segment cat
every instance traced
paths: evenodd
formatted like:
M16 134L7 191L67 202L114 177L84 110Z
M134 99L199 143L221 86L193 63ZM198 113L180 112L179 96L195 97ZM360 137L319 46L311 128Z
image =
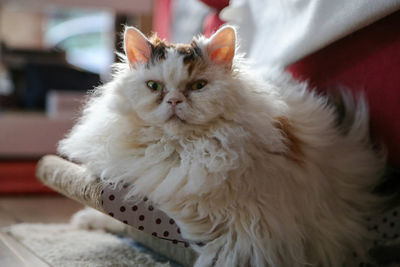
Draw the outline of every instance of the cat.
M67 136L59 144L58 150L61 155L85 165L87 169L107 182L130 181L129 196L136 195L146 196L176 221L186 239L194 241L192 246L199 254L195 266L340 266L349 251L357 250L362 255L368 235L364 218L374 213L382 200L371 193L381 177L385 160L384 154L374 150L369 137L368 107L363 97L354 97L343 91L340 97L346 112L342 119L327 97L313 92L305 82L299 82L278 68L266 68L259 74L249 66L237 51L238 44L236 30L231 26L223 26L209 38L203 36L195 37L190 44L172 44L159 39L156 35L148 38L135 27L126 27L124 34L124 54L116 65L113 79L95 90L84 108L82 116Z

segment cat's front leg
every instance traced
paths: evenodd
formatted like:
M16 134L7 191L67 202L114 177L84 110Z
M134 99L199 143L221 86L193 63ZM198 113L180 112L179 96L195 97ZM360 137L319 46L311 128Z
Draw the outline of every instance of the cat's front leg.
M201 245L195 245L191 247L198 252L199 256L196 261L194 267L211 267L218 266L217 262L221 263L220 253L223 248L225 243L226 243L226 236L222 236L204 245L200 246Z
M208 243L203 246L199 246L195 245L193 248L200 254L194 266L197 267L223 267L227 266L234 267L242 267L265 266L264 262L259 262L257 255L252 253L257 249L247 242L235 238L236 233L231 232L227 233Z
M71 226L75 227L79 229L92 230L100 230L115 233L121 233L126 229L126 225L119 221L101 212L89 207L86 207L73 215L70 221Z

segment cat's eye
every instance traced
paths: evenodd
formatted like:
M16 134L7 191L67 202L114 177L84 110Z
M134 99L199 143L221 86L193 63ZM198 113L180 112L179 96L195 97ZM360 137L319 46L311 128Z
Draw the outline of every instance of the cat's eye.
M203 88L207 83L208 82L204 80L201 80L197 81L191 84L190 89L193 90L198 90Z
M162 91L163 89L163 85L159 82L150 80L145 84L149 87L148 88L154 91Z

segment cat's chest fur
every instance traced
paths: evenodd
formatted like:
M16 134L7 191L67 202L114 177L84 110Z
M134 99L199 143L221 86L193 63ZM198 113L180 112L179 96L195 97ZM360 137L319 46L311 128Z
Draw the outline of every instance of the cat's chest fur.
M237 134L219 129L215 131L201 136L171 136L165 135L158 139L141 143L140 139L145 139L150 133L129 141L129 136L126 140L127 144L132 143L137 147L132 148L126 147L131 155L131 159L141 164L134 164L129 172L138 174L133 177L136 189L138 193L154 196L156 200L163 201L177 195L185 196L194 195L205 194L217 189L228 177L230 173L241 167L243 162L243 157L247 156L247 151L239 145L249 142L249 136L245 134Z

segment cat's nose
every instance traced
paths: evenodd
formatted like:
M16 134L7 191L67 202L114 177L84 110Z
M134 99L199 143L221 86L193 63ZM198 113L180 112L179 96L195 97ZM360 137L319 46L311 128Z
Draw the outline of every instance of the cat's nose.
M168 99L167 102L169 104L173 106L173 107L179 104L180 103L182 103L182 99L177 97L172 97Z

